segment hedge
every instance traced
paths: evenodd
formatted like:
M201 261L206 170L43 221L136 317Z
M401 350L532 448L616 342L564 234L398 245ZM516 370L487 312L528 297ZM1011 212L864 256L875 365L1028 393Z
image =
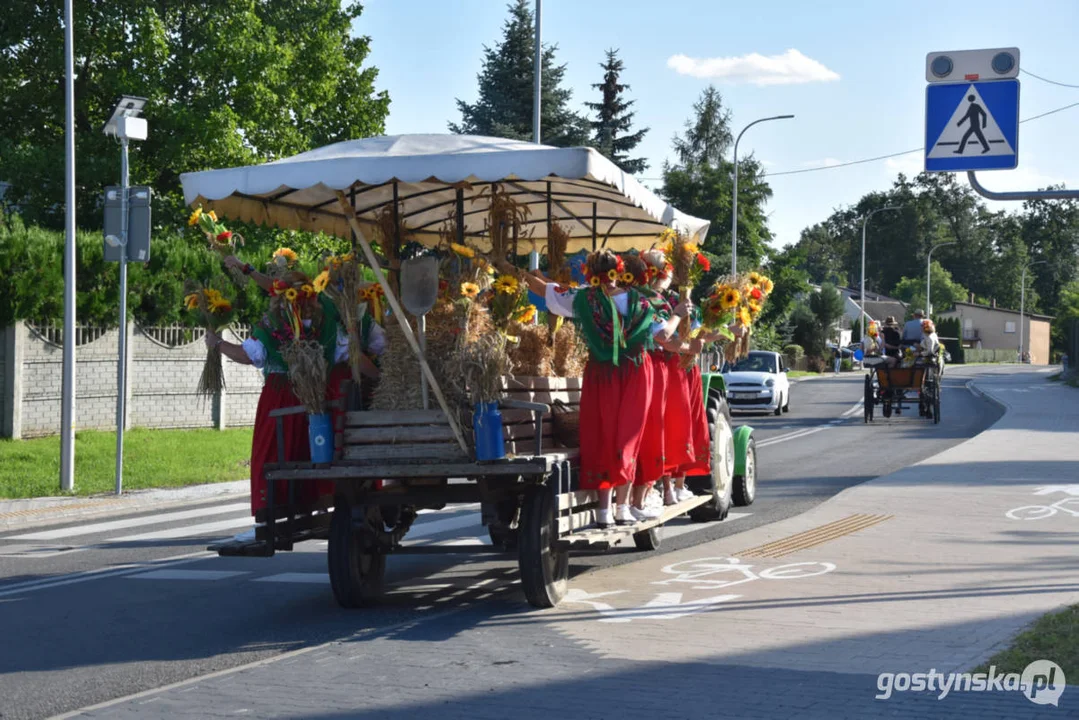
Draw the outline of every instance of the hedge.
M5 300L0 306L0 328L20 320L60 322L63 318L63 265L64 233L33 226L26 227L18 216L0 216L0 294ZM154 234L149 263L129 263L128 268L128 305L130 317L142 325L198 324L197 314L184 311L182 305L185 280L205 281L226 274L220 259L206 248L202 237L193 231L183 232L172 231ZM118 325L119 291L119 264L104 262L101 232L79 231L76 235L76 313L79 324L112 328ZM232 292L237 322L253 323L259 320L265 308L265 298L252 282L242 289L233 287ZM240 250L239 257L259 267L266 262L272 248L248 247ZM296 247L302 259L313 260L314 247Z
M964 350L964 362L969 363L1013 363L1017 361L1018 351L1014 349L1010 350L972 349L968 348Z

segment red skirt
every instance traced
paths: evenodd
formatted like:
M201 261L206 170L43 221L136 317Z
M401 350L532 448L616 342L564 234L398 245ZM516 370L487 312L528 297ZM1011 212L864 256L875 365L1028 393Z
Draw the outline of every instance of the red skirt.
M250 466L251 474L251 505L253 514L267 506L267 485L263 469L265 463L278 461L278 449L276 431L276 420L268 415L273 410L300 405L285 374L273 373L268 375L260 395L255 418ZM307 414L301 413L282 417L286 461L304 461L310 459ZM278 481L275 486L275 503L279 505L287 503L287 485L285 481Z
M701 372L699 366L694 365L688 376L688 380L690 395L690 415L692 427L691 432L695 457L693 462L680 469L680 474L693 475L709 475L711 471L711 464L710 442Z
M665 400L668 388L668 368L665 357L666 353L661 350L651 352L652 389L650 404L640 448L635 484L646 485L659 481L665 473L664 420L666 404Z
M691 416L692 409L690 391L689 372L681 367L681 356L670 353L667 359L668 375L668 391L664 418L665 472L677 477L681 475L681 470L695 462L692 421Z
M639 365L626 360L619 366L589 361L584 372L580 404L581 490L604 490L633 482L652 393L653 377L650 358L646 353Z

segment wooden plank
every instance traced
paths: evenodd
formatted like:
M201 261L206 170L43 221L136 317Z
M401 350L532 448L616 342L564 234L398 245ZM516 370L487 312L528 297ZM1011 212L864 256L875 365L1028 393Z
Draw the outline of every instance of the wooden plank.
M344 431L344 441L346 445L387 444L417 443L432 442L452 442L455 438L448 425L439 426L411 425L399 426L351 428Z
M277 468L265 467L267 480L333 480L388 479L426 477L465 478L506 475L542 475L550 472L555 456L545 456L517 458L503 463L457 463L447 462L427 463L337 464L324 468L316 468L310 464L305 467Z
M524 423L513 425L504 425L503 430L503 435L505 440L525 440L530 439L534 441L536 432L534 423ZM545 438L552 438L553 430L553 426L551 422L545 420L542 425L541 436Z
M469 459L456 444L448 443L431 443L427 444L369 445L348 445L343 450L343 460L388 460L401 459L410 460L414 459L423 460L465 460Z
M666 506L659 518L605 529L595 528L576 533L568 538L560 537L560 541L571 540L574 547L582 543L590 545L605 542L616 545L620 540L664 523L710 501L713 497L709 494L697 496L672 506ZM578 524L580 518L584 517L585 513L576 513L571 516L559 517L559 536L565 535L571 528L585 527Z
M351 427L379 427L401 425L449 425L449 421L445 413L440 410L401 410L399 411L352 411L347 413L346 426Z
M572 389L580 389L582 385L582 378L541 377L527 376L502 376L503 388L508 390L517 389L563 390Z
M572 498L572 503L575 508L597 501L598 497L596 491L574 491L576 492L564 493L559 494L559 510L566 510L570 508Z
M571 405L579 405L580 401L580 391L573 391L523 390L506 392L509 399L528 401L546 404L551 404L557 401Z

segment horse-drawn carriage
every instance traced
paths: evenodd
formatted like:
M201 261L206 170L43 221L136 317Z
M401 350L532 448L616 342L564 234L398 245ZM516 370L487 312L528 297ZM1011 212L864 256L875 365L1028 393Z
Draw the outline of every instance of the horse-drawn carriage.
M868 371L864 383L864 418L866 423L874 421L875 407L880 406L883 417L889 418L894 414L901 416L903 409L913 408L915 400L921 417L930 419L936 424L940 422L941 404L940 364L936 358L919 358L910 363L891 368L884 358L866 358L864 364Z

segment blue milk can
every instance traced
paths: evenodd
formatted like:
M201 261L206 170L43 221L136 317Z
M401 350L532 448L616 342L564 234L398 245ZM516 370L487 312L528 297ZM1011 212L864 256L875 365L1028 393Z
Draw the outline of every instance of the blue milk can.
M309 429L310 455L312 463L329 463L333 461L334 453L334 431L331 413L322 413L308 415Z
M475 408L473 416L473 426L476 457L477 461L491 461L505 458L502 418L497 402L478 403Z

